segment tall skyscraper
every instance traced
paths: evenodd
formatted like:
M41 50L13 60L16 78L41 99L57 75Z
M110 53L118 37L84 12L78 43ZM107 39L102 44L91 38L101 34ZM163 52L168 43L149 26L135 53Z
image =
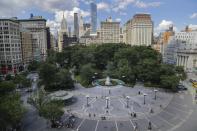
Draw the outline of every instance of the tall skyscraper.
M113 22L111 18L110 16L110 18L103 22L101 22L100 38L102 44L103 43L120 43L120 22Z
M71 37L72 37L71 28L69 25L68 30L68 36Z
M63 39L64 35L68 35L67 26L67 22L64 16L64 12L63 14L63 20L62 18L60 29L58 35L58 51L61 52L62 52L63 46Z
M97 29L97 5L96 4L92 2L90 6L91 6L91 27L92 25L91 33L96 33Z
M78 39L79 37L79 24L78 17L78 13L74 13L74 34Z
M136 45L143 45L148 46L152 44L153 38L153 22L152 22L150 14L137 14L135 15L134 15L133 19L129 20L126 24L126 42L127 44Z
M81 17L80 15L79 24L79 37L83 36L84 34L83 19L82 15Z

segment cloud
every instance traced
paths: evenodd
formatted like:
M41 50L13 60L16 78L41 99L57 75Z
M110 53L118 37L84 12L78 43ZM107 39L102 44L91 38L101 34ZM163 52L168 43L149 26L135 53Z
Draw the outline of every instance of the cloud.
M78 7L79 5L79 4L78 0L42 0L44 1L38 0L0 0L0 7L1 11L0 12L0 16L8 16L6 17L16 16L22 13L23 12L27 9L32 9L30 8L34 7L47 12L53 13L57 11L64 10L72 10L74 6L75 7Z
M110 7L108 3L102 2L101 2L97 4L97 9L100 10L110 11Z
M135 6L139 8L145 8L154 7L158 7L163 3L159 2L152 2L146 3L142 1L138 1L140 0L136 1Z
M132 5L139 8L147 8L154 7L158 7L163 3L161 2L147 2L147 3L143 1L139 0L115 0L112 10L115 12L123 11L124 10L130 5Z
M53 34L59 30L61 21L62 21L63 16L63 12L64 12L64 16L67 21L68 25L68 26L72 26L73 25L74 17L74 13L78 13L78 16L83 16L84 18L90 16L90 13L87 11L81 10L80 8L76 7L74 7L71 11L67 10L63 11L56 11L55 13L54 20L47 20L47 27L48 25L51 29L51 31Z
M159 34L164 31L168 29L169 29L170 26L173 26L175 32L178 31L177 27L175 26L174 25L173 21L163 20L162 20L159 25L155 28L155 34Z
M197 30L197 25L190 24L189 27L190 28L193 30Z
M190 17L190 19L194 19L197 18L197 13L193 13Z
M79 0L82 2L87 5L91 3L92 2L94 2L94 0Z
M122 21L121 18L116 18L116 20L114 21L121 22Z
M173 26L173 22L172 21L162 20L160 24L158 25L157 30L163 31L169 29L170 26Z
M119 12L118 11L126 9L128 5L133 3L136 1L134 0L115 0L114 4L115 3L117 3L113 5L113 9L111 9L115 12Z

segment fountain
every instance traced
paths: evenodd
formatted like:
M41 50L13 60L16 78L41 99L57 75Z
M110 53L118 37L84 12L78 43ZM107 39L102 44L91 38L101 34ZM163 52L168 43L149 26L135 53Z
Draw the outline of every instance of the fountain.
M108 86L112 85L111 81L109 76L106 77L105 85Z

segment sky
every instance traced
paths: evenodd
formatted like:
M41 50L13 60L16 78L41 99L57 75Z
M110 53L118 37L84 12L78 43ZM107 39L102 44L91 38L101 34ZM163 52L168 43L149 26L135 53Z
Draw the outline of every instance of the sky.
M90 22L90 2L93 1L97 4L98 12L98 29L100 21L105 21L110 15L114 21L120 21L122 26L130 19L132 19L133 15L137 13L147 13L151 14L154 25L154 29L155 35L167 29L170 25L174 25L175 30L179 31L184 29L186 25L188 25L193 28L197 28L197 0L0 0L0 17L6 18L13 17L17 17L22 19L26 19L30 17L30 13L34 13L32 14L42 16L47 20L47 25L51 27L51 31L54 33L59 28L62 17L64 12L66 18L69 26L73 27L73 15L75 12L83 16L84 22Z

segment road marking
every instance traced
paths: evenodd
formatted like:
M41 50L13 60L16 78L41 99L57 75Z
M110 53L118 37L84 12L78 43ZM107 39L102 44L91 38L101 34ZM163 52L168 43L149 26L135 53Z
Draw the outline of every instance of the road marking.
M166 120L161 117L162 116L157 115L159 119L163 121L169 125L173 127L177 125L172 124Z
M118 127L117 122L116 120L115 123L117 131L118 131Z
M134 129L135 126L131 120L130 121L130 122Z
M189 113L187 112L182 110L175 107L170 106L169 108L171 108L184 113L187 114Z
M83 119L77 129L78 131L79 129L85 120L86 119Z
M162 111L170 115L171 116L176 117L176 115L165 110Z
M145 113L143 113L145 116L145 118L147 121L152 123L153 127L156 127L154 128L159 130L157 131L161 131L161 129L159 129L159 127L147 117Z
M178 106L185 107L183 108L188 108L188 105L183 104L185 105L183 105L173 101L174 102L169 103L172 104L174 104Z
M121 99L118 99L123 106L123 108L124 108L126 104L124 102L123 103Z
M95 131L97 131L99 121L98 119L95 129Z

